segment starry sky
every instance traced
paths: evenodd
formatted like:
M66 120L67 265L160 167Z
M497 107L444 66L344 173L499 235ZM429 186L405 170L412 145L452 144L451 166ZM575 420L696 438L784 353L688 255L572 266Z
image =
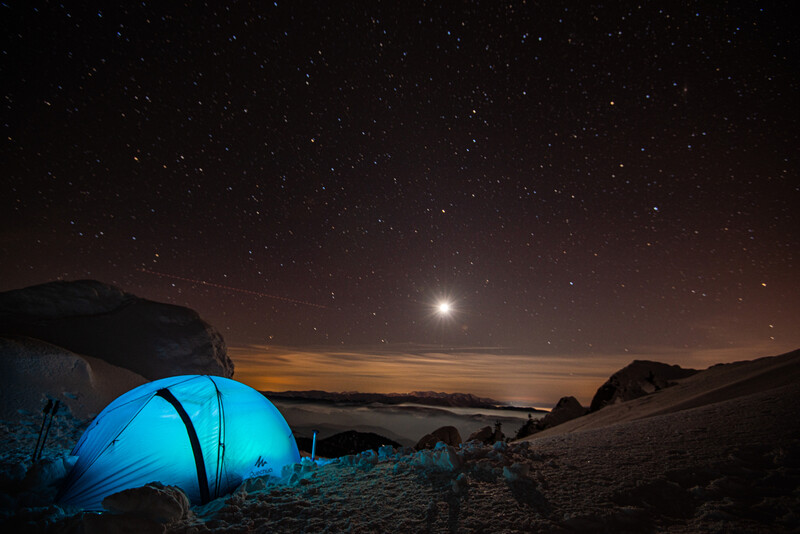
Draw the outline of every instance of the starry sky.
M94 8L55 2L17 2L0 4L3 136L0 202L0 291L61 279L96 278L142 297L191 307L224 334L240 376L265 389L449 390L549 402L580 377L582 402L612 372L636 357L696 366L787 352L800 346L798 119L798 45L789 2L492 2L251 2L192 3L126 2ZM442 299L451 303L450 314L436 313Z

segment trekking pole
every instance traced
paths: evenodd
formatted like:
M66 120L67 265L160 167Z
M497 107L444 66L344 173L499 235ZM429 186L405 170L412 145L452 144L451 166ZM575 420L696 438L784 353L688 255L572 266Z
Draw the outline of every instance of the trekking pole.
M41 447L39 451L39 460L43 452L44 447L53 419L58 409L60 402L59 400L56 400L50 413L50 419L42 441Z
M43 419L35 447L32 457L32 461L36 461L37 454L42 436L43 431L47 420L47 416L53 404L52 398L48 400L43 410Z

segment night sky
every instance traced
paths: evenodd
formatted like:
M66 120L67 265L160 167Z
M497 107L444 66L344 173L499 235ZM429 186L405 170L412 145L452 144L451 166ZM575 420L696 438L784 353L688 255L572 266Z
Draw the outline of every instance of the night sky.
M560 377L583 374L595 382L636 357L704 367L716 362L776 354L800 347L800 179L798 175L798 46L790 2L619 2L593 6L583 2L282 2L132 3L93 9L67 3L16 2L0 5L3 137L0 201L0 291L61 279L96 278L142 297L191 307L223 333L240 376L282 375L258 385L269 388L392 390L435 389L489 393L510 398L545 398L522 387L549 373ZM491 387L512 377L521 381L513 392ZM444 298L452 304L451 314L438 315L435 307ZM308 366L328 370L313 376Z

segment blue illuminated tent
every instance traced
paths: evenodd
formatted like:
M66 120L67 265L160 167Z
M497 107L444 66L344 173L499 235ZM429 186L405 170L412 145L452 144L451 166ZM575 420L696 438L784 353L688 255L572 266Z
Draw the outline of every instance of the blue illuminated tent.
M85 432L71 453L79 458L65 480L57 501L87 509L102 509L101 502L106 496L155 481L180 487L194 504L201 504L232 491L246 478L265 475L280 475L283 466L300 461L297 445L289 427L280 412L259 392L236 381L216 376L187 375L161 379L138 387L117 398L98 415Z

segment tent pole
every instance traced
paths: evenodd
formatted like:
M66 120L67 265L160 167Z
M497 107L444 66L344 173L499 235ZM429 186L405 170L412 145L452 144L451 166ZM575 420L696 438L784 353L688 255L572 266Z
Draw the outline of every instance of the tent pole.
M201 504L205 504L210 501L210 494L207 475L201 447L197 434L191 419L181 404L168 388L162 388L154 394L164 399L172 405L180 417L186 429L190 442L195 462L197 473L199 490L201 495Z

